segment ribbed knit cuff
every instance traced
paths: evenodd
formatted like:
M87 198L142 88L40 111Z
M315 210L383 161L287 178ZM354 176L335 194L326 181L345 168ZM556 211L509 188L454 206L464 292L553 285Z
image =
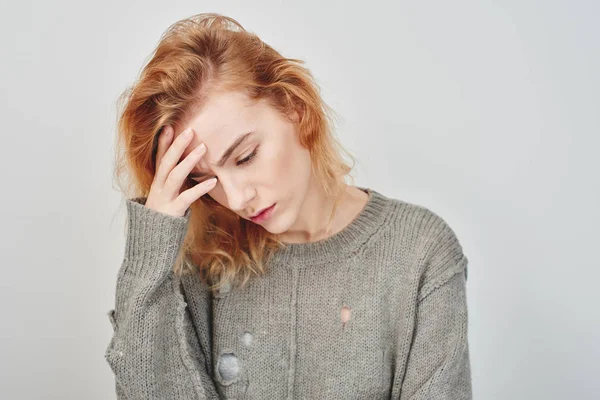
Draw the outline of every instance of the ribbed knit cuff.
M177 258L178 253L185 238L187 231L191 209L190 207L183 216L177 217L162 213L145 207L146 198L138 197L126 200L128 215L128 221L126 247L124 256L128 265L126 273L143 278L156 278L164 276L171 271Z

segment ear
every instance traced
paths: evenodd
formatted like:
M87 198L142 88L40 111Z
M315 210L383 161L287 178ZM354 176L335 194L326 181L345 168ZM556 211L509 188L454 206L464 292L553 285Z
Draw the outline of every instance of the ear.
M294 123L298 124L300 121L300 117L296 110L293 110L287 114L288 118Z

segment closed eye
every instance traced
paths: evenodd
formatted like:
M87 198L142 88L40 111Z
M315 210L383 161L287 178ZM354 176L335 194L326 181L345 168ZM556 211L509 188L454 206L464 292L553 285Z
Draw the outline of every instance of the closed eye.
M237 165L248 164L253 160L257 153L258 147L256 147L253 152L243 159L238 161L236 164Z
M257 154L258 148L260 146L257 146L252 153L251 153L246 157L245 158L238 161L236 163L237 166L244 165L249 165L254 159ZM202 179L202 177L191 177L192 181L193 181L197 183L201 182L196 179Z

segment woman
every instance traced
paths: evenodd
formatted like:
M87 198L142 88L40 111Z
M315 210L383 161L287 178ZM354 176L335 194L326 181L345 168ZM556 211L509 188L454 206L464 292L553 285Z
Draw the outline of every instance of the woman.
M115 307L108 313L115 331L105 356L115 375L118 399L471 399L471 384L467 331L466 278L467 259L454 232L442 218L426 208L386 196L372 189L352 186L344 181L351 169L341 157L343 150L333 136L328 111L309 72L297 60L285 58L229 17L204 13L176 23L166 32L137 83L128 91L119 122L119 175L127 169L136 193L127 200L128 221L125 255L117 278Z

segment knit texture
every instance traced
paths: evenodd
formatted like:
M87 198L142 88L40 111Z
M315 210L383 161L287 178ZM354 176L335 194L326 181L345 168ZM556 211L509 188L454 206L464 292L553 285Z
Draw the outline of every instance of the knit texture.
M468 339L468 317L466 295L467 259L454 232L442 218L425 207L388 197L372 189L360 188L369 194L369 200L361 212L340 232L318 242L289 244L269 260L267 275L251 279L243 289L229 286L212 295L197 274L175 275L172 269L187 230L191 208L180 218L154 211L144 206L145 198L127 199L128 227L124 258L117 277L115 307L108 312L114 333L104 355L115 375L117 399L121 400L246 399L392 399L396 400L445 399L472 399Z

